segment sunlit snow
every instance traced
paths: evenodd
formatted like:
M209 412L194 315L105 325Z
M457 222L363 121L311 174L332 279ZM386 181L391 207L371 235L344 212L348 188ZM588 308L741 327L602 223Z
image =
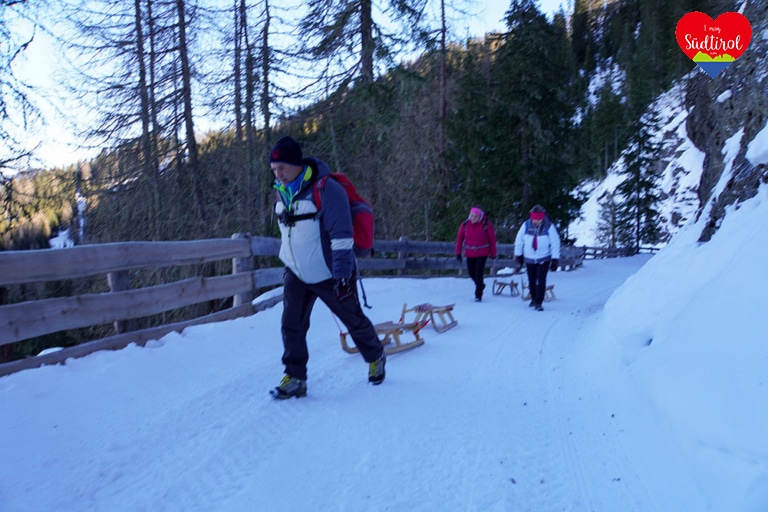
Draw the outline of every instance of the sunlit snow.
M469 278L365 278L373 321L397 320L403 303L454 303L458 326L440 335L428 325L423 346L389 357L386 382L376 388L368 384L362 358L342 352L337 324L324 305L316 306L310 331L309 396L277 403L267 393L281 378L280 306L241 319L189 328L142 347L131 346L0 378L0 508L3 512L109 510L249 511L253 510L440 511L763 511L768 509L768 398L765 369L768 359L764 322L768 266L755 264L754 249L768 246L768 188L764 185L755 197L730 210L710 243L697 243L697 226L686 227L659 254L587 262L575 271L549 274L557 298L534 312L518 297L490 295L491 277L483 303L474 303Z

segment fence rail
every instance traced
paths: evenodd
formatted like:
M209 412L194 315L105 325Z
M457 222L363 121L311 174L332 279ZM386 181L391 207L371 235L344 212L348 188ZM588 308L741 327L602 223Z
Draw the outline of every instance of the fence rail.
M74 279L81 279L104 275L110 291L0 305L0 347L52 333L113 323L115 335L41 355L0 364L0 376L24 369L62 362L71 357L79 357L98 350L122 348L131 343L143 344L173 331L180 332L188 326L246 316L280 302L280 296L256 304L252 302L255 292L282 284L283 267L253 268L254 257L274 257L279 253L280 239L236 234L230 239L166 242L132 242L77 246L65 249L0 252L0 293L6 286ZM359 260L359 268L369 274L388 272L403 275L409 272L424 274L456 270L460 275L464 266L455 259L453 242L412 241L404 238L397 241L375 241L374 257ZM205 264L231 259L232 274L207 277L199 276L137 289L131 289L129 273L134 270ZM214 300L232 301L226 309L183 321L142 329L136 329L136 319ZM560 268L571 270L581 265L584 259L625 256L627 252L595 248L563 247ZM513 244L499 244L497 258L488 262L492 275L505 266L518 271Z

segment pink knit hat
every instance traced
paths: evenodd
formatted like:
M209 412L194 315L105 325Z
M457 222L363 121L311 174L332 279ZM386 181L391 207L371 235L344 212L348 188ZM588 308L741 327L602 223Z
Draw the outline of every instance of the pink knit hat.
M483 217L484 213L479 207L475 206L473 206L470 210L470 215L477 215L481 217Z

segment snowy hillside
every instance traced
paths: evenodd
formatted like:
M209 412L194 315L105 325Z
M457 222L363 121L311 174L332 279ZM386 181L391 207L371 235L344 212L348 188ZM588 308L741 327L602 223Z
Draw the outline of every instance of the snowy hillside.
M689 140L686 129L687 111L684 104L685 78L669 91L662 95L648 108L655 113L660 121L653 141L661 145L663 157L664 169L660 185L663 198L659 209L664 227L669 234L673 235L683 227L693 220L699 207L698 188L701 177L705 155ZM569 228L569 233L575 240L575 245L600 246L596 238L596 229L599 217L599 203L606 193L614 191L623 179L621 175L625 164L623 159L619 159L609 170L606 178L598 182L588 182L580 189L590 197L582 209L582 217L574 221Z
M749 49L734 65L713 79L695 67L668 91L657 98L645 114L655 113L660 121L656 124L655 141L661 144L660 159L664 170L659 185L662 196L660 212L662 226L671 236L700 218L708 218L700 227L699 240L708 240L723 221L724 213L733 205L754 197L760 183L765 183L765 159L760 152L766 147L768 110L765 100L768 90L768 9L766 2L736 2L737 10L749 19L753 31ZM569 236L575 239L577 245L600 246L596 239L600 200L620 183L624 162L621 158L610 168L605 180L584 184L582 191L588 194L589 200L582 209L582 217L569 225ZM621 74L612 69L610 77L597 75L590 80L599 86L607 80L613 85L622 83Z
M368 386L362 358L341 351L336 323L324 306L315 308L310 333L309 396L277 403L266 394L281 379L280 306L237 320L189 328L143 347L98 353L60 365L25 371L0 378L0 507L3 512L58 511L273 511L277 510L396 511L724 511L759 512L768 510L768 404L763 294L768 285L768 267L754 263L754 248L768 248L768 186L763 185L757 196L729 212L714 239L703 245L696 242L697 226L685 228L658 255L586 262L582 269L549 275L558 297L536 313L517 297L488 295L474 304L469 279L366 279L373 321L397 319L403 302L456 303L457 327L441 335L427 327L425 346L389 357L387 380L379 387Z

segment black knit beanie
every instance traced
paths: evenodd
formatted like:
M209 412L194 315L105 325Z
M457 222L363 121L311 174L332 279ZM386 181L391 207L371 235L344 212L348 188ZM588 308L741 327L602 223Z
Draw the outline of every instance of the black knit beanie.
M277 142L270 152L269 162L281 162L298 166L303 166L303 153L300 144L295 140L289 136L285 136L277 141Z

